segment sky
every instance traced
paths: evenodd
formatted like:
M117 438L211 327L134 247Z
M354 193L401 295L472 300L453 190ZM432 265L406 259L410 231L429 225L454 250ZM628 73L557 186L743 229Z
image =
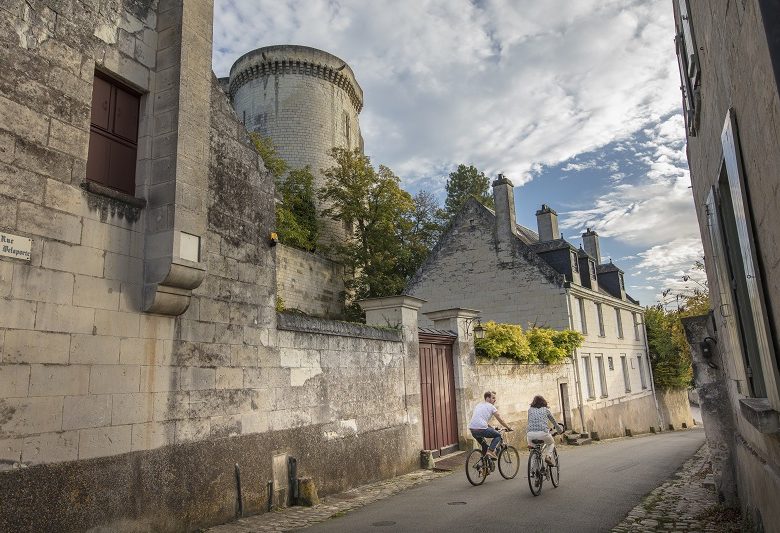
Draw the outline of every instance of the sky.
M535 212L544 202L557 211L562 234L578 247L586 227L599 232L603 262L611 260L626 272L626 290L644 305L657 304L666 288L686 292L704 281L703 272L691 268L703 256L685 153L685 138L674 44L674 25L670 0L321 0L215 0L213 69L218 76L226 76L235 59L258 46L295 43L325 50L348 62L363 90L365 104L359 118L366 151L375 165L383 164L393 169L409 192L428 190L444 201L446 176L459 164L472 164L492 178L501 171L514 183L518 222L536 230ZM695 282L682 281L689 274Z

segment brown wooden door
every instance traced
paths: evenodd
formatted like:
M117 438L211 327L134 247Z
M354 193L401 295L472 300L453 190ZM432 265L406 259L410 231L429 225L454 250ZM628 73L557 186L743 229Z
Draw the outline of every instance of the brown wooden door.
M419 347L424 448L441 454L456 449L458 445L457 412L455 401L455 395L454 374L451 338L441 339L434 339L421 336Z

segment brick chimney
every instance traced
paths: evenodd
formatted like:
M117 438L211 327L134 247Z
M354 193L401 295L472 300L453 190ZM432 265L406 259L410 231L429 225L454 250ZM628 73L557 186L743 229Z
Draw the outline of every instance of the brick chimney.
M557 213L546 204L542 204L541 209L536 212L539 238L539 242L543 242L560 239L561 235L558 226Z
M496 180L492 183L496 218L496 234L498 245L504 245L510 243L516 233L516 221L513 185L511 181L502 174L498 174Z
M592 257L596 260L597 265L601 264L599 238L597 233L589 228L587 228L586 232L582 234L582 238L584 250Z

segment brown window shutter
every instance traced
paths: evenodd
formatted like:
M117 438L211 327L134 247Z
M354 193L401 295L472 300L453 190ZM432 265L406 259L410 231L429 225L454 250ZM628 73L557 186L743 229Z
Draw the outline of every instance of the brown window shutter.
M101 74L94 77L89 150L87 165L87 179L131 195L135 194L135 173L137 154L137 144L140 97L128 89L117 83L107 79Z
M116 93L115 116L113 132L118 136L126 140L136 143L137 139L139 104L139 97L117 88Z
M109 165L110 155L110 140L93 127L90 132L89 148L87 164L87 179L100 183L104 185L108 186Z
M109 120L110 114L110 105L112 89L111 84L104 80L98 77L94 78L92 102L91 124L109 132L110 128Z

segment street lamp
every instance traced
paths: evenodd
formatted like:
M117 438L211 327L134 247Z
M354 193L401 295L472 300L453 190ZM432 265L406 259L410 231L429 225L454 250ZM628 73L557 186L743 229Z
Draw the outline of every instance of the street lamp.
M464 320L465 330L466 335L470 337L473 334L469 331L471 328L472 324L474 324L473 335L476 339L480 339L484 338L485 330L481 323L480 317L475 317Z

